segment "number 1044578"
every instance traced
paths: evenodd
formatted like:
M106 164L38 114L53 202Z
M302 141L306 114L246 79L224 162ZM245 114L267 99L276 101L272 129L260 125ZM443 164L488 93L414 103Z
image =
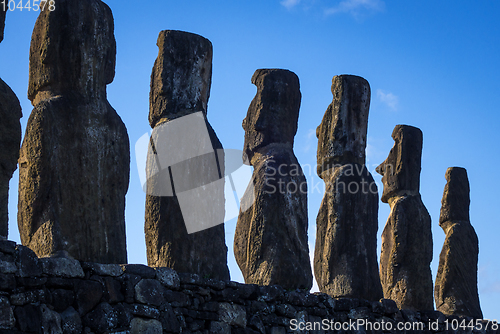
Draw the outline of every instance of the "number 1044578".
M55 0L18 0L20 1L12 0L2 0L0 3L0 7L4 12L8 10L9 11L16 11L14 10L23 11L37 11L42 10L42 11L47 9L51 11L54 11L56 7Z

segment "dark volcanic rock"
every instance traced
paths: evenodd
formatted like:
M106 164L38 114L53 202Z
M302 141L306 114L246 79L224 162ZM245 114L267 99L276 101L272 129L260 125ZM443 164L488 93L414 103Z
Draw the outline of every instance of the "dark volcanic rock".
M82 320L84 325L89 327L98 333L107 333L118 325L118 314L116 310L112 306L107 303L100 303L95 309L84 316Z
M210 91L212 72L212 45L210 41L198 35L181 31L167 30L160 32L157 42L159 53L154 65L151 77L150 102L150 108L149 119L152 129L162 120L169 120L180 117L195 111L202 111L206 114Z
M82 324L81 319L78 313L73 307L70 307L61 313L61 317L62 329L64 334L78 334L82 333Z
M318 174L321 177L323 171L330 169L335 165L341 165L345 163L357 163L363 165L365 162L365 155L368 117L370 104L371 94L369 83L362 77L350 75L333 76L331 89L333 96L333 101L328 107L325 113L322 121L316 132L318 139L318 150L317 154Z
M169 30L160 32L158 39L159 53L154 66L151 78L150 107L149 121L154 130L148 155L147 170L148 177L152 180L158 167L157 161L164 159L163 153L171 160L179 160L176 165L168 166L161 165L162 171L173 176L168 181L173 180L170 194L155 193L154 182L148 181L146 202L145 229L148 264L153 267L170 267L181 273L194 273L204 277L229 280L229 271L227 265L227 248L225 243L224 220L224 171L218 167L214 150L222 149L222 145L206 118L212 71L212 45L208 40L200 36L186 32ZM182 131L170 124L183 124L182 115L192 120L199 116L203 132L188 126ZM192 152L211 152L210 159L195 160L200 155ZM181 159L188 151L193 155ZM205 186L202 193L201 185ZM195 184L198 180L202 184Z
M379 300L383 295L379 276L377 258L377 242L376 238L378 227L377 221L378 205L378 194L377 187L371 175L364 166L357 164L346 164L323 173L325 180L330 180L326 185L326 189L317 218L317 228L314 264L315 276L321 292L325 292L333 297L361 298L373 301Z
M302 170L293 152L293 139L296 132L301 95L297 76L290 71L275 69L262 69L256 71L251 80L259 90L251 103L243 125L245 132L245 144L244 151L254 169L252 180L241 201L241 209L237 223L234 241L234 251L237 262L243 274L246 283L265 285L273 285L278 284L287 289L310 289L312 285L312 276L307 238L308 219L307 214L307 184Z
M333 101L329 106L317 131L318 139L318 175L325 181L326 189L317 218L317 228L314 264L315 276L320 290L334 297L359 298L375 301L383 297L379 276L376 251L377 247L378 213L378 189L369 171L364 167L368 117L370 101L370 86L364 78L347 75L342 75L333 77L332 84Z
M439 223L442 224L448 221L470 221L469 211L470 203L470 188L466 169L458 167L451 167L447 169L445 176L448 184L445 185L440 213Z
M417 128L405 125L396 125L392 135L395 143L389 154L388 158L377 168L377 172L383 175L382 181L384 185L382 201L391 205L391 212L382 235L382 245L380 263L380 275L385 298L395 300L399 308L418 310L433 310L432 291L433 291L430 264L432 260L433 244L431 230L431 218L421 199L419 192L419 182L421 166L422 138L422 132Z
M130 155L127 131L121 119L106 99L106 85L112 82L114 74L116 47L113 32L113 18L109 7L99 0L83 1L60 0L57 4L57 10L40 12L32 36L30 59L30 75L28 95L34 107L29 119L20 155L19 207L18 222L22 243L30 247L40 256L50 256L64 251L77 260L104 263L127 263L124 214L126 192L128 188Z
M0 79L0 172L0 236L8 237L8 200L9 182L13 174L17 167L17 162L19 155L19 148L21 140L21 126L19 120L22 116L21 107L19 101L14 93L7 84ZM3 39L5 18L6 13L0 8L0 43Z
M298 117L301 99L301 96L298 77L292 72L284 70L268 69L260 69L255 72L250 81L257 86L257 92L249 107L248 113L242 124L245 134L244 152L246 156L243 161L251 162L253 154L269 144L275 144L279 143L284 144L291 149L293 148L294 138L297 131L298 123Z
M469 191L469 184L466 169L457 167L450 167L446 173L447 183L444 190L439 224L444 230L446 237L440 256L439 266L435 284L434 296L437 310L446 315L467 316L482 320L483 315L480 307L477 284L477 273L479 246L477 236L469 220L469 208L470 204Z
M423 139L421 130L415 127L404 125L396 125L392 134L395 143L387 158L382 164L377 167L377 172L382 175L382 182L384 186L383 193L381 199L383 203L389 203L390 198L403 195L419 195L422 148L423 144Z
M14 314L16 318L20 320L23 319L29 319L29 321L18 321L20 331L31 332L35 332L39 331L42 325L42 315L40 307L32 304L29 304L25 306L19 306L15 308Z

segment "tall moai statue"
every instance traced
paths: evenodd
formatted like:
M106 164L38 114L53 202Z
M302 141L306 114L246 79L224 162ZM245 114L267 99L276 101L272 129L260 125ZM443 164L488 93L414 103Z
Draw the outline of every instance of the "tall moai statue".
M317 227L314 266L315 275L320 291L335 297L363 298L369 300L379 300L383 295L379 276L377 258L378 205L378 190L371 174L365 167L365 155L368 119L371 93L369 83L361 77L349 75L333 76L332 85L333 101L328 107L321 123L316 130L318 141L317 164L317 173L324 181L326 186L324 195L317 218Z
M21 126L19 120L22 116L20 103L15 94L7 84L0 78L0 237L8 238L8 204L9 182L13 174L17 167L17 162L19 155L19 150L21 139ZM0 42L2 42L4 35L4 31L6 12L0 7Z
M294 136L297 130L301 96L298 77L291 71L280 69L259 69L253 75L251 81L257 88L257 92L250 105L242 125L245 132L244 163L254 166L252 180L241 200L240 212L238 217L234 241L234 252L236 260L243 274L246 283L265 285L280 285L287 289L304 289L309 290L312 286L312 273L310 263L307 233L308 226L307 207L307 183L301 167L293 151Z
M479 244L477 236L469 218L470 192L466 169L458 167L449 167L446 172L447 183L444 189L439 224L444 230L446 237L441 253L434 291L436 309L446 315L467 316L479 319L483 318L478 296L477 275Z
M202 276L224 280L229 280L229 270L227 264L227 247L225 242L224 219L224 158L220 153L223 147L206 118L212 72L212 45L210 41L198 35L181 31L166 30L160 32L157 43L159 51L151 76L150 106L149 121L153 129L147 163L148 187L146 200L145 231L148 265L155 267L169 267L181 272L198 274ZM167 178L157 178L158 174ZM160 168L164 169L156 175Z
M432 260L433 246L431 230L431 218L421 199L419 191L423 138L421 130L415 127L404 125L397 125L394 129L392 135L395 143L387 158L376 170L382 177L384 188L381 201L390 205L391 211L382 235L382 243L380 263L380 276L385 298L394 300L400 309L433 310L433 304L432 295L433 289L430 265Z
M114 80L116 48L113 18L110 8L100 0L62 0L57 2L57 10L51 11L46 9L41 12L36 22L31 41L28 96L34 107L29 119L18 162L20 166L18 223L22 243L32 249L39 256L69 256L79 260L103 263L127 263L124 210L125 206L125 196L128 189L130 164L129 140L125 125L106 99L106 85Z

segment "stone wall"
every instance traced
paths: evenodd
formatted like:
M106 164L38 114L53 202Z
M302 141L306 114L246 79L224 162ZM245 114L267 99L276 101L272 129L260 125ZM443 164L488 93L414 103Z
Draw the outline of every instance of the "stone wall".
M334 299L323 293L310 293L298 290L286 290L278 286L261 286L216 280L196 275L180 274L169 268L153 268L143 265L132 264L128 265L87 263L65 258L39 258L28 248L6 240L0 240L0 334L33 333L183 333L258 333L264 334L301 333L405 333L397 328L398 324L410 326L417 321L427 326L424 331L405 331L419 333L464 333L462 329L445 331L446 319L451 324L452 319L471 321L467 318L447 318L437 311L424 312L402 311L397 308L395 302L385 299L378 302L344 298ZM305 326L313 326L314 322L327 324L333 327L344 326L346 331L305 330ZM392 327L393 331L371 330L356 325L364 321L370 324L364 325ZM493 330L474 330L467 333L497 333ZM429 323L437 326L437 330L426 330ZM485 321L474 324L484 326Z

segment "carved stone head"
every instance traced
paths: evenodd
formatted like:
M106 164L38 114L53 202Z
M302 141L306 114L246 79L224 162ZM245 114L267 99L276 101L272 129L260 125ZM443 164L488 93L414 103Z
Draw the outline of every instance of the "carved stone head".
M30 52L30 72L28 94L29 99L35 104L41 99L36 96L43 91L43 95L78 94L86 98L93 98L105 96L106 85L113 81L115 73L116 43L114 36L114 25L112 13L109 7L100 0L58 0L56 11L45 10L41 12L37 20L33 31Z
M367 129L371 93L369 84L363 77L348 75L333 76L331 89L333 96L333 100L326 111L322 121L316 130L316 134L318 138L318 149L317 154L318 174L321 178L322 173L336 164L354 163L365 164L365 156Z
M445 186L443 196L439 222L441 224L447 221L469 221L470 193L469 183L466 169L458 167L451 167L447 169L445 176L447 181Z
M376 171L383 176L382 181L384 188L381 199L386 204L390 198L401 194L418 194L420 182L421 160L423 140L423 136L421 130L415 127L406 125L396 125L393 131L392 136L395 142L386 160L376 168Z
M163 118L172 119L191 113L201 111L206 114L210 91L212 71L212 45L209 40L201 36L183 31L166 30L159 33L157 44L159 48L159 53L154 65L151 77L150 102L150 110L149 119L152 128Z
M299 80L295 73L288 70L280 69L258 69L251 78L253 84L257 85L257 92L248 109L247 115L243 121L242 126L245 131L244 153L250 162L255 151L272 143L283 143L288 144L293 148L294 137L297 131L299 110L301 99Z

